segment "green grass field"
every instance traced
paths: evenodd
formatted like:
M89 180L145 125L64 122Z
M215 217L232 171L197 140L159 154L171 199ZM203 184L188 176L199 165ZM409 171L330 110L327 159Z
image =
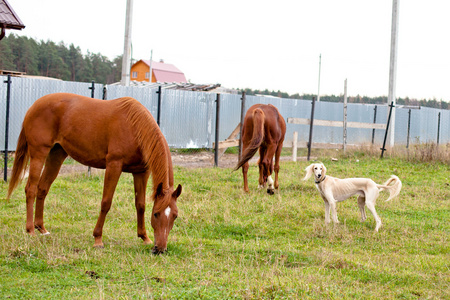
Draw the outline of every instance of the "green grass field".
M104 227L104 249L94 249L92 233L99 213L103 178L99 176L88 177L84 174L57 177L46 200L45 225L52 235L31 237L25 233L25 214L24 183L15 191L10 202L5 202L7 185L2 182L0 196L0 299L317 299L450 299L450 165L443 163L422 163L393 158L380 159L356 154L332 161L326 157L319 157L327 166L329 175L337 177L368 177L379 183L385 182L392 173L399 176L404 185L399 197L387 203L388 192L382 192L376 207L384 224L379 233L374 233L375 222L370 212L365 223L359 222L359 212L355 197L338 204L338 214L341 224L324 225L324 205L312 181L302 182L307 162L282 162L280 174L280 189L273 197L257 187L257 165L251 165L249 176L250 194L242 192L242 173L220 168L191 169L175 167L175 183L183 184L183 192L178 201L179 216L169 236L168 253L157 256L151 254L151 245L145 247L136 235L136 213L134 207L132 175L123 173ZM147 229L153 234L148 217L152 204L149 200L147 211Z

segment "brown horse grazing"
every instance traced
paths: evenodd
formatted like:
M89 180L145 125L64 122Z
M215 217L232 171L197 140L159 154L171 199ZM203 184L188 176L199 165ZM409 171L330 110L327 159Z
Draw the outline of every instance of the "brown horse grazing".
M122 171L134 174L135 205L137 213L137 235L147 244L151 243L145 228L145 198L147 182L151 174L153 181L153 197L154 202L151 219L155 239L153 253L158 254L166 251L168 235L178 214L176 201L182 190L181 184L174 190L172 162L168 144L154 119L148 110L135 99L127 97L106 101L65 93L48 94L39 99L29 108L24 119L18 142L11 180L9 184L8 199L18 184L30 159L29 177L25 188L27 213L26 231L33 236L35 228L45 235L50 233L44 227L43 214L45 198L65 159L68 155L84 165L105 169L103 194L100 214L93 232L95 240L94 247L103 247L102 234L105 218L110 208L115 189ZM36 198L35 220L33 224L33 206Z
M241 133L242 141L242 155L235 169L236 170L242 167L244 182L244 191L249 192L247 174L249 166L248 162L259 149L260 154L260 158L258 163L259 167L259 187L264 188L268 182L267 193L274 195L274 189L278 189L279 183L278 184L279 161L286 130L286 125L284 119L278 111L276 107L270 104L255 104L249 108L245 116ZM275 181L271 178L272 171L275 171ZM272 161L275 154L275 167Z

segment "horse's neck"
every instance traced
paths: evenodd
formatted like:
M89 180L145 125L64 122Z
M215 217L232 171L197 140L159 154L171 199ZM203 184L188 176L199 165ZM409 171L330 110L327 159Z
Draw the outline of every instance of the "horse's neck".
M153 185L153 189L155 190L159 184L159 183L163 182L163 188L166 189L173 186L174 182L173 175L173 169L171 157L170 152L167 145L163 145L165 149L163 157L157 157L158 161L150 165L152 175Z

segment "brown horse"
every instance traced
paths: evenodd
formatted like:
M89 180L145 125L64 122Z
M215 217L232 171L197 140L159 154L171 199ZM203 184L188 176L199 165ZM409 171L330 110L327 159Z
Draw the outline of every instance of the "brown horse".
M264 188L268 182L267 193L274 195L274 189L278 189L278 173L280 168L279 164L279 160L286 130L286 125L284 119L278 111L276 107L270 104L255 104L249 108L245 116L241 133L242 141L242 155L235 169L236 170L242 167L244 182L244 191L249 192L247 174L249 166L249 161L259 149L260 157L258 164L259 166L259 187ZM275 171L275 181L271 178L272 171ZM275 167L272 161L275 154Z
M51 185L57 176L63 162L68 155L84 165L105 169L103 194L100 214L93 232L95 240L94 247L103 247L102 236L104 222L110 208L115 189L122 171L134 174L135 205L137 213L137 234L147 245L152 242L147 235L145 227L145 198L147 182L151 174L153 181L153 197L154 202L151 219L155 239L153 253L157 254L166 251L168 235L178 214L176 201L182 190L181 184L174 190L172 162L168 144L154 119L148 110L135 99L128 97L105 101L67 93L48 94L39 99L30 107L25 116L18 142L11 180L9 184L8 199L18 184L30 159L29 177L25 188L27 213L26 231L33 236L35 228L45 235L50 233L45 229L43 219L44 201ZM36 198L35 220L33 224L33 206Z

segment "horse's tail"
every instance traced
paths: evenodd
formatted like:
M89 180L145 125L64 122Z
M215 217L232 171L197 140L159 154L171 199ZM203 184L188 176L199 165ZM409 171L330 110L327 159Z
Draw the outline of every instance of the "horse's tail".
M398 195L399 194L402 187L402 183L398 177L394 175L393 175L382 185L378 185L377 183L377 187L381 189L381 191L385 190L389 190L390 194L389 198L385 201L388 201L392 199ZM393 183L392 185L390 184Z
M249 160L252 158L259 148L262 143L264 139L264 131L265 113L259 108L254 110L252 114L253 124L253 129L252 138L249 145L242 154L241 158L236 167L235 166L235 170L237 170Z
M7 200L9 200L12 193L19 183L21 181L23 173L27 166L29 158L28 146L23 128L22 129L19 136L13 167L13 168L8 190Z

